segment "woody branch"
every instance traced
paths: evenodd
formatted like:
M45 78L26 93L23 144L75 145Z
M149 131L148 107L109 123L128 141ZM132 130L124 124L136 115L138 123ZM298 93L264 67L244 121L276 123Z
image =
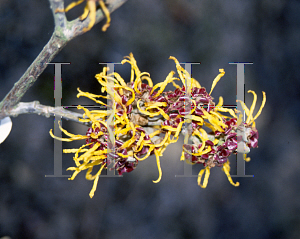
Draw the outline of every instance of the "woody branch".
M86 18L83 22L78 18L72 21L67 21L66 17L64 12L54 12L58 9L64 9L64 0L49 0L53 15L55 24L55 29L50 39L36 58L19 80L14 85L10 91L0 103L0 119L12 115L10 112L13 110L13 115L17 115L25 112L23 111L17 112L21 105L17 106L21 99L27 91L36 81L40 75L45 69L47 67L47 63L51 62L53 59L70 40L84 33L83 29L88 26L90 19ZM111 13L128 0L110 0L107 8ZM96 13L96 23L100 22L105 17L100 8ZM69 112L64 118L68 119L69 115L71 116L74 112ZM70 117L71 121L74 117Z

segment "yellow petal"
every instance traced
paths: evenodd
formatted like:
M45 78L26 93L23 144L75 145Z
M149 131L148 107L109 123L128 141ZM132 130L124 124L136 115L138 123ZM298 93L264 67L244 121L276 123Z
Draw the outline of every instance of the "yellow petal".
M68 136L71 138L69 139L64 138L60 138L58 137L53 135L52 130L52 128L49 132L51 136L52 137L56 139L61 141L65 141L69 142L75 140L80 140L88 138L88 136L79 135L75 135L70 133L62 128L60 124L60 121L58 122L60 130Z
M137 153L134 153L134 157L139 161L143 161L144 160L150 156L150 154L155 147L156 146L152 145L148 147L150 148L149 149L147 153L143 158L139 158L136 154Z
M87 28L83 28L83 32L89 31L94 25L96 20L96 3L93 1L87 1L87 5L89 10L89 17L90 21L88 26Z
M163 111L165 110L163 110L157 106L153 106L155 105L151 106L150 106L145 109L147 110L155 108L159 110L159 111L166 120L169 120L171 118Z
M250 157L246 157L247 155L248 154L243 154L243 157L246 162L250 162L251 158Z
M99 178L99 176L100 176L103 169L105 165L106 164L102 164L101 168L100 169L97 173L95 178L94 181L92 189L89 194L89 195L91 199L94 195L94 193L96 190Z
M200 128L199 131L200 131L202 135L201 139L203 140L201 141L205 141L209 140L207 133L203 128Z
M167 102L145 102L145 106L147 107L156 106L167 106Z
M69 179L68 177L68 180L74 180L74 179L78 174L80 171L76 169L78 168L71 167L67 169L67 171L70 170L76 170L72 175Z
M219 102L216 106L216 108L224 106L223 105L223 98L221 95L219 98Z
M176 143L178 141L179 137L177 136L178 137L173 137L173 139L171 139L171 132L167 132L169 133L169 142L172 143Z
M245 103L240 100L237 100L237 103L238 101L241 105L247 116L249 117L249 112L250 112L248 108L245 104Z
M185 79L182 73L184 70L180 65L180 64L176 58L172 56L171 56L168 58L174 60L174 61L176 65L177 71L180 78L180 79L185 87L186 87L185 80Z
M237 118L236 114L234 113L233 109L223 108L224 107L219 107L217 108L216 106L215 110L217 111L224 112L228 112L232 117Z
M250 90L249 89L248 93L252 93L254 97L252 104L250 108L248 118L247 117L246 123L249 123L253 118L253 112L256 104L257 98L257 96L255 92Z
M99 0L99 2L100 6L104 13L107 19L107 20L106 24L102 27L102 31L105 32L110 25L110 22L111 20L109 11L103 1L104 0Z
M96 98L100 98L98 97L106 98L107 100L107 96L97 95L86 92L82 92L79 88L76 89L80 92L77 94L77 98L80 98L78 97L82 96L86 97L94 101L99 104L107 106L106 104L101 101L94 99Z
M259 110L253 119L250 123L250 124L255 122L253 121L256 120L261 113L262 110L266 102L266 96L265 92L261 92L263 93L263 100L261 106Z
M219 73L220 72L216 78L214 80L212 84L212 86L209 94L209 96L218 82L225 74L225 73L224 69L219 69Z
M84 12L83 13L79 18L81 21L87 18L87 17L89 13L89 9L87 4L84 9Z
M145 135L142 131L141 134L141 135L136 145L139 146L138 152L139 151L140 151L143 145L142 143L144 139Z
M173 71L171 71L168 75L164 82L156 84L151 91L150 94L152 94L156 88L160 87L160 89L153 98L154 98L160 95L163 91L167 85L167 84L171 82L175 79L177 78L173 78L173 75L176 73Z
M162 171L161 169L159 155L157 150L154 150L155 155L156 157L156 161L158 169L159 175L158 179L154 181L153 179L153 183L158 183L161 179L162 175Z
M172 82L173 86L176 88L180 89L183 88L178 85L173 81ZM176 80L180 80L177 78L173 79Z
M164 138L159 144L155 144L155 148L160 147L164 145L168 138L168 134L166 133Z
M52 130L51 128L49 132L49 133L51 136L52 137L55 139L62 141L70 142L74 140L71 139L61 138L53 135Z
M206 188L207 186L210 173L210 169L211 168L207 167L204 169L200 170L200 172L199 172L197 181L199 186L203 188ZM201 180L202 176L204 173L205 171L205 176L203 181L203 185L201 185Z
M214 132L217 130L213 127L214 126L209 123L204 121L205 122L203 122L205 126L209 128Z
M153 87L153 83L151 77L150 79L150 75L148 72L147 74L149 74L149 76L145 75L144 74L141 78L141 80L145 80L144 79L148 81L148 85L151 87ZM145 73L146 75L146 71Z
M157 112L153 113L146 111L142 110L139 105L139 104L141 100L140 98L137 103L137 107L142 114L149 115L150 117L157 116L161 114L161 112Z
M174 137L178 137L180 132L182 128L182 126L185 122L185 120L181 122L180 122L177 127L176 132L174 136Z
M112 73L114 74L114 78L115 76L116 78L119 82L121 85L122 86L127 86L123 78L116 72Z
M221 132L224 132L224 130L219 126L224 124L225 123L216 120L213 116L209 114L206 110L202 109L201 109L204 114L203 118L204 117L206 117L209 121L214 127L214 131L217 130Z
M243 121L243 115L241 114L239 114L239 116L237 120L236 124L237 128Z
M227 162L223 164L223 168L222 169L225 173L229 181L232 185L237 187L238 185L239 187L239 182L234 183L231 177L229 172L230 170L229 161L227 161Z
M133 143L135 142L135 134L136 130L133 123L131 122L130 121L129 125L131 128L133 132L132 133L132 138L124 143L120 148L123 149L128 147Z
M78 0L80 1L70 3L65 9L64 12L67 12L76 6L82 3L84 0Z
M180 161L185 161L185 157L184 153L185 151L183 149L181 156Z
M185 118L188 119L189 119L200 122L200 125L203 125L203 121L204 122L202 117L197 116L193 115L186 115Z
M86 152L79 157L78 160L78 161L83 160L84 162L88 162L90 157L94 154L92 153L99 148L100 144L99 142L96 142L95 145Z

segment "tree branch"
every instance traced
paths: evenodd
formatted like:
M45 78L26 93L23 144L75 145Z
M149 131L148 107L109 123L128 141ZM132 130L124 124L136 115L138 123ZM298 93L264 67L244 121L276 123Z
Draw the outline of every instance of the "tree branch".
M79 118L83 118L83 114L78 113L67 110L62 107L53 107L40 104L39 101L35 101L31 102L22 102L18 103L15 107L8 112L7 111L7 116L17 117L20 114L36 114L44 116L48 118L48 117L53 116L60 116L64 119L79 123L88 126L92 125L91 124L90 122L83 122L79 121Z
M82 124L87 126L91 126L91 122L83 122L79 121L79 118L83 118L83 114L82 113L78 113L64 109L63 107L54 107L43 105L38 101L35 101L31 102L20 102L6 113L7 116L16 117L21 114L36 114L44 116L48 118L48 117L53 116L61 116L63 119L68 120ZM149 129L153 126L160 126L163 121L158 117L154 118L150 118L147 125L146 126L147 130L152 133L153 131L157 129Z
M63 0L49 0L52 11L54 18L55 25L55 29L49 41L37 57L19 80L19 81L15 83L13 87L10 91L0 103L0 119L5 117L9 115L8 113L13 107L19 103L21 99L27 91L35 82L48 65L46 64L52 61L52 60L69 41L78 36L84 33L83 28L87 27L89 22L89 17L82 21L78 18L70 22L67 21L66 17L64 12L55 13L56 9L64 9L64 4ZM111 13L128 0L110 0L108 8ZM97 23L102 20L104 16L101 9L97 9L96 22Z

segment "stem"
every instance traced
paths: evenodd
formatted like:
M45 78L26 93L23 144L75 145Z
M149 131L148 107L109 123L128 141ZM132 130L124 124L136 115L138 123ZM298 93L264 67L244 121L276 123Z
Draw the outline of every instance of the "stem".
M25 102L27 103L22 102L18 103L15 107L8 112L7 115L10 116L16 117L20 114L36 114L44 116L48 118L48 117L53 116L61 116L62 118L88 126L92 125L91 124L90 122L83 122L79 121L79 118L82 118L82 114L74 112L67 110L62 107L53 107L40 104L39 101L34 101L32 102Z
M83 29L88 26L89 18L87 18L83 21L80 21L78 18L70 22L67 21L66 17L64 12L55 13L56 9L64 9L64 4L63 0L49 0L52 11L54 18L55 25L55 29L49 41L37 57L29 67L20 79L15 83L13 87L10 91L0 103L0 119L1 119L9 115L9 111L16 105L20 102L21 99L27 91L35 82L48 65L46 64L52 61L52 60L69 41L74 38L84 33ZM110 12L112 12L128 0L116 0L114 1L109 1L109 4L108 8ZM97 23L102 20L104 16L101 9L97 9L96 22Z
M19 81L15 83L13 87L10 91L5 97L0 104L0 119L5 117L10 109L18 103L27 91L35 82L39 76L45 69L47 67L47 63L51 61L66 43L66 41L58 36L54 33L49 41L37 57L23 75L19 80Z

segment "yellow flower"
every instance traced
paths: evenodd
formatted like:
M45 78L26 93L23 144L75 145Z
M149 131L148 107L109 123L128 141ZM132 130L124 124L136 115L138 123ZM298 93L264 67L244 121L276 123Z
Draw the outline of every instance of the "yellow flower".
M249 89L248 93L252 93L254 97L253 102L249 110L245 104L245 103L239 100L240 104L241 102L242 107L245 112L247 116L246 124L255 126L255 121L261 113L264 106L266 102L266 96L265 92L261 92L263 93L263 100L261 105L260 108L255 116L256 117L253 117L253 113L256 103L257 100L257 96L255 92L250 90Z
M235 186L239 186L239 183L234 183L229 173L230 169L228 158L222 158L222 156L236 151L237 143L233 136L236 136L236 130L241 123L242 119L240 114L239 121L233 109L223 108L223 98L219 96L219 103L215 106L210 96L217 83L225 74L224 69L219 69L220 74L215 78L212 84L211 89L208 95L204 88L201 88L200 83L190 77L189 73L183 68L175 57L169 57L175 61L178 74L183 85L186 87L186 83L192 86L187 89L189 95L191 95L193 99L197 101L197 91L194 89L202 89L201 95L202 101L208 104L205 109L205 104L201 104L202 108L195 111L192 110L189 115L186 115L185 118L194 120L195 124L202 127L204 125L211 129L213 134L215 134L215 139L210 141L206 132L203 128L198 129L194 127L192 135L197 137L201 143L199 148L187 145L184 145L181 160L185 160L185 154L190 154L192 157L192 163L204 163L205 168L200 171L198 177L198 185L204 188L207 186L210 173L210 168L213 167L219 163L228 178L230 183ZM251 127L253 142L249 139L249 145L256 147L258 135L252 132L256 132L254 119L255 121L260 114L266 102L266 96L264 91L263 94L263 102L257 114L253 118L253 113L257 98L255 92L251 91L247 91L254 95L254 100L249 110L243 102L240 102L248 117L244 124L248 127ZM203 184L201 184L201 177L205 173ZM171 126L163 126L163 128L171 130ZM244 156L245 161L249 161L251 159ZM229 113L230 116L223 115L222 113ZM188 150L184 147L187 146L192 150ZM174 85L178 90L181 87ZM210 105L211 105L211 109L209 110ZM209 142L210 145L206 144Z
M86 0L87 1L83 14L79 17L81 21L82 20L86 19L88 16L90 20L88 27L87 28L83 28L83 32L89 31L94 25L96 20L96 4L97 0ZM110 24L111 19L110 18L110 14L103 0L99 0L98 2L104 13L107 19L107 20L106 24L102 27L102 31L106 31ZM78 0L77 2L73 2L68 5L65 9L58 9L54 12L67 12L76 6L80 4L85 1L85 0Z
M75 153L74 160L76 167L67 168L74 172L70 180L74 179L79 172L86 170L86 179L95 181L89 196L93 197L101 173L110 163L114 164L114 168L121 174L134 170L139 161L143 161L151 155L155 155L158 172L158 178L152 182L157 183L162 179L162 171L160 163L160 159L169 144L177 142L181 131L186 123L191 123L192 127L191 135L185 134L192 139L193 144L184 143L181 160L189 159L191 164L200 163L204 165L204 169L199 172L197 181L199 186L204 188L207 186L211 167L221 166L230 183L237 187L239 183L234 183L229 173L230 169L228 158L230 154L237 153L237 131L242 123L248 130L248 137L245 141L249 147L257 147L258 134L254 122L260 114L266 102L265 94L263 91L263 102L257 114L253 118L253 113L256 102L256 94L252 91L248 91L254 95L253 103L249 110L243 103L242 105L248 117L244 124L240 114L238 120L235 111L223 107L223 100L221 96L217 105L212 100L211 93L217 83L224 75L225 71L221 69L212 84L211 90L208 94L205 88L201 86L199 82L192 78L186 70L182 68L175 57L169 57L175 62L179 78L174 77L175 72L171 71L164 81L153 86L149 73L140 71L132 53L122 61L122 64L127 63L131 64L131 75L129 83L125 83L124 79L116 72L108 74L105 66L103 71L95 76L102 87L100 92L107 93L107 96L93 94L88 92L84 92L78 89L77 97L84 96L101 105L112 107L106 110L89 110L81 106L77 108L84 111L81 122L91 122L91 126L87 131L86 135L74 135L59 127L70 138L57 138L50 129L50 134L53 138L63 141L69 141L85 139L86 143L77 149L64 149L63 153ZM168 83L175 85L175 91L163 92ZM108 123L114 116L113 131ZM99 98L108 99L108 104L102 102ZM176 84L174 80L182 82L182 87ZM93 169L98 166L96 174L92 175ZM185 108L188 102L191 106L190 110ZM115 152L111 151L109 145L114 146ZM207 133L204 126L212 130ZM202 185L200 178L205 174ZM108 160L112 158L112 162Z

